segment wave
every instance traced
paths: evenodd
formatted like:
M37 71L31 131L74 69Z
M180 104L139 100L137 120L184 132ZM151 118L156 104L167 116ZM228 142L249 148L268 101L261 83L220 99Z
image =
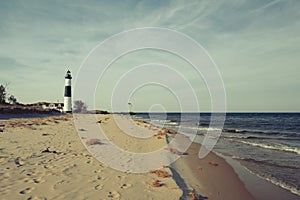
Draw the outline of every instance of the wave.
M209 131L220 131L223 129L212 127L198 127L198 130Z
M219 131L223 130L221 128L211 127L203 127L193 126L189 126L181 125L180 127L184 129L196 130L203 131ZM205 134L207 133L198 133L200 135Z
M299 155L300 155L300 149L295 147L285 146L287 145L277 144L271 145L258 143L250 142L242 140L238 141L237 139L236 142L238 142L249 145L262 148L267 149L273 150L282 151L293 153L295 153Z
M260 137L252 136L248 136L243 138L244 139L251 139L256 140L261 139L268 140L266 139L279 140L284 140L297 141L299 140L300 142L300 138L298 137Z
M243 133L250 132L246 130L232 129L223 129L223 132L234 133Z
M247 139L251 140L249 139L256 140L264 140L273 139L278 140L285 139L286 141L286 138L281 138L271 137L257 136L253 136L237 135L234 134L230 135L224 135L220 136L224 139L230 139L228 140L239 139L249 140ZM287 138L288 141L291 138ZM297 140L296 138L295 140ZM235 141L237 140L233 140Z
M274 178L275 177L271 178L267 177L263 177L259 175L258 176L262 178L263 178L268 181L272 183L273 184L285 189L290 191L290 192L299 196L300 196L300 190L295 187L289 185L281 181Z
M259 177L271 183L289 191L292 193L297 195L300 196L300 192L299 188L298 188L294 186L289 185L286 183L272 176L273 177L268 177L260 174L251 170L245 166L244 166L247 170L253 174L254 174ZM282 167L293 169L300 169L297 167L291 166L279 165L271 163L266 162L264 161L260 161L249 158L244 158L233 156L232 157L233 159L246 161L253 162L260 164L265 164L273 166Z
M163 124L170 125L178 125L178 123L173 121L167 121Z
M298 196L300 196L300 190L296 187L289 185L286 183L282 181L277 179L274 177L267 177L260 174L254 172L247 168L247 170L259 177L273 184L289 191L294 194Z
M244 134L249 133L253 134L257 134L262 135L262 134L266 136L279 136L277 135L288 137L300 138L300 134L295 132L284 132L270 131L264 130L266 131L259 130L255 130L239 129L223 129L223 132L231 133Z
M272 137L262 137L250 136L246 136L248 137L244 137L244 139L255 139L253 140L258 139L275 139Z
M300 169L300 167L285 165L278 164L272 163L265 161L260 160L256 160L252 158L243 158L234 156L231 158L238 160L250 162L258 164L266 165L274 167L286 168L291 169Z
M223 132L234 133L250 133L263 134L272 135L276 135L283 134L279 132L265 131L257 130L253 130L241 129L243 130L237 129L223 129Z

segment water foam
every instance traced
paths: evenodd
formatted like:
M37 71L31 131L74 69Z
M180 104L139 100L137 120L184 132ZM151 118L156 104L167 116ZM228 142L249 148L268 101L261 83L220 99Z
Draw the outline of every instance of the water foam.
M291 147L284 145L280 144L272 145L257 143L246 141L240 140L242 141L235 141L238 142L243 143L249 145L262 148L269 149L273 150L282 151L293 153L295 153L299 155L300 155L300 149L295 147Z

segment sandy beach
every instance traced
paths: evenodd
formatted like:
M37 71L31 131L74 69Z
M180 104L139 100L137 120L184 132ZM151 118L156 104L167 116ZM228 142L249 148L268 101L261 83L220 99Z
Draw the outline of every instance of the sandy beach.
M197 156L199 145L194 143L182 157L174 163L156 170L145 173L131 173L115 170L94 158L84 146L101 146L103 141L93 140L82 142L75 128L72 115L63 115L40 118L12 119L0 121L3 130L0 134L0 199L253 199L230 165L223 159L211 152L205 159L199 160ZM121 148L135 152L146 152L153 151L166 145L165 134L160 134L161 130L141 122L135 122L148 134L152 134L154 136L137 139L122 132L117 126L111 115L98 115L99 125L107 135L107 140L115 143ZM128 122L128 128L132 122ZM83 132L85 130L77 130Z

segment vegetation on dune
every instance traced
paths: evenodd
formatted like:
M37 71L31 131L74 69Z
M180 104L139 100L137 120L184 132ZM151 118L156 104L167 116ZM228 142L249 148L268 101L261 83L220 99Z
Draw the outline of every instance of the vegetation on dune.
M8 84L3 85L2 83L0 86L0 104L16 104L18 103L16 98L14 95L10 95L7 99L7 90Z

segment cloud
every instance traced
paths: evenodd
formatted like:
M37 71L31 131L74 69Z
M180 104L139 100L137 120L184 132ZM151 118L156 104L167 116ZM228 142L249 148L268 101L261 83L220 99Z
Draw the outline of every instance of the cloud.
M281 1L283 0L273 0L269 2L264 5L263 5L260 7L255 9L250 12L251 14L257 12L262 12L266 9L280 2Z
M13 58L0 56L0 60L1 70L11 70L15 69L19 67L25 67L27 66L20 63L15 59Z

